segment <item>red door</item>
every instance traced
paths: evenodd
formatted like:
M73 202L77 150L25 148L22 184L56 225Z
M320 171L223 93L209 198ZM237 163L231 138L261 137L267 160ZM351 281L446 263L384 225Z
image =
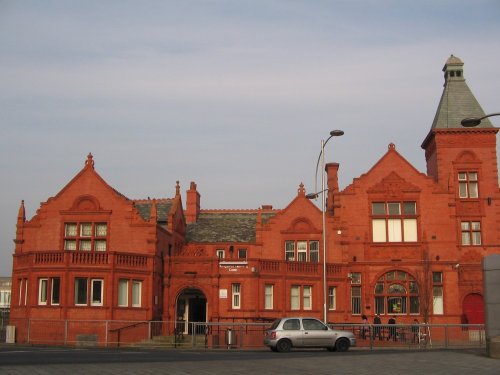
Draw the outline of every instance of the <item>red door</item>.
M463 305L463 314L466 316L468 324L484 324L485 320L484 319L484 303L482 295L478 294L469 294L464 298Z

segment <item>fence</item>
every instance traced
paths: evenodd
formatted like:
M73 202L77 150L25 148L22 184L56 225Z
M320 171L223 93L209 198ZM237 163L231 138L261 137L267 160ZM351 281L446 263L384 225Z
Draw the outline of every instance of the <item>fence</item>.
M80 346L122 347L129 346L177 348L243 349L253 349L264 348L263 342L268 323L218 322L189 323L182 321L93 321L31 319L11 321L11 325L16 326L16 342L34 344ZM486 348L484 325L470 325L452 324L436 325L432 324L406 325L400 324L394 325L330 324L331 328L352 331L357 339L357 346L371 349L384 348L411 348L415 349L452 348Z

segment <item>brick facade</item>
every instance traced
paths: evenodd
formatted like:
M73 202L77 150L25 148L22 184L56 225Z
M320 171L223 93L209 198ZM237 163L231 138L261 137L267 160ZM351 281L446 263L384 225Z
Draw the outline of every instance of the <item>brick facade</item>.
M298 187L296 196L283 210L265 206L252 210L203 210L197 184L192 181L183 204L178 182L172 199L130 200L106 183L95 170L93 156L89 155L82 170L58 193L42 204L34 216L27 221L23 202L18 213L12 280L11 322L17 323L18 341L26 341L28 332L24 321L29 318L89 321L171 321L175 320L220 322L237 321L265 321L285 315L309 315L322 318L326 293L327 321L332 322L360 322L362 313L371 319L378 312L384 321L396 314L399 323L411 323L414 318L431 323L483 323L481 259L487 254L500 253L498 223L500 212L496 148L496 130L488 121L476 128L464 128L457 122L443 124L443 101L439 106L434 123L422 146L427 162L427 174L417 171L390 143L386 153L366 172L340 192L338 186L339 164L329 163L326 167L328 191L326 210L327 261L323 263L322 211L308 198L303 184ZM445 92L449 89L448 102L454 91L467 89L461 74L451 78L451 71L462 71L463 62L452 56L445 66ZM467 110L468 117L484 115L471 93L455 107L446 108L446 116L467 117L459 112ZM75 334L87 335L93 331L83 323ZM62 328L49 325L46 330L48 342L52 331ZM325 292L323 266L326 270Z

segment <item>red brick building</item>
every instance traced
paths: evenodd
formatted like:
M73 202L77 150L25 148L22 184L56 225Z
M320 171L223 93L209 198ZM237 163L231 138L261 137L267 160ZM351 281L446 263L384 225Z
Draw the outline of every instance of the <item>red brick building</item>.
M26 318L44 318L58 320L132 321L179 320L203 322L260 321L291 314L323 317L325 285L328 322L361 322L360 316L380 314L384 323L391 315L397 315L399 323L410 323L414 318L431 323L483 323L481 259L486 255L500 252L499 230L500 208L496 147L496 130L487 118L476 128L464 128L459 121L467 117L480 117L485 114L464 81L462 61L452 55L444 65L445 81L444 90L432 127L422 144L427 162L427 174L418 171L390 144L386 153L366 172L340 192L338 188L338 163L327 164L328 196L326 210L326 285L323 270L322 211L307 198L302 183L298 188L296 197L284 209L274 209L270 206L247 210L203 210L196 183L191 183L183 204L178 182L172 199L130 200L112 187L96 172L92 155L88 156L83 169L58 193L43 203L32 219L27 221L23 203L18 213L12 281L11 322L17 326L18 341L25 341L29 333L25 323Z

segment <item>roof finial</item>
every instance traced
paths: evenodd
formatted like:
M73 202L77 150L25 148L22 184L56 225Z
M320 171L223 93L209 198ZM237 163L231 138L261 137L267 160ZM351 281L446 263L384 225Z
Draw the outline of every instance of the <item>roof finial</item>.
M88 167L94 168L94 164L93 157L91 153L89 153L87 157L87 160L85 162L85 166Z
M180 196L180 185L179 181L176 181L176 197Z

